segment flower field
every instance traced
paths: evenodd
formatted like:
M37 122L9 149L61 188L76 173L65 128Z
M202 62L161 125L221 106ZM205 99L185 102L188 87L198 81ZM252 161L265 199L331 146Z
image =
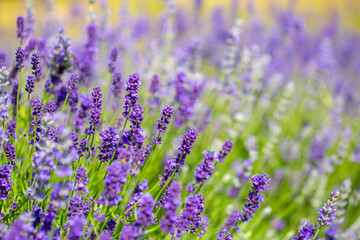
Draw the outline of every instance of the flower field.
M0 32L8 33L0 38L0 240L23 239L118 239L122 240L149 239L217 239L221 240L242 239L310 239L341 240L360 239L360 36L342 25L336 12L323 24L309 27L307 21L293 9L273 6L270 25L257 11L256 5L249 1L246 7L246 19L239 18L239 5L233 0L230 10L218 6L206 14L202 0L192 1L186 9L169 0L157 2L161 12L155 16L132 14L127 3L121 4L116 21L110 21L110 6L106 1L84 0L86 9L70 8L67 19L56 18L57 11L53 1L46 1L46 14L40 14L32 1L27 0L22 7L26 14L17 17L10 32L7 26L0 26Z

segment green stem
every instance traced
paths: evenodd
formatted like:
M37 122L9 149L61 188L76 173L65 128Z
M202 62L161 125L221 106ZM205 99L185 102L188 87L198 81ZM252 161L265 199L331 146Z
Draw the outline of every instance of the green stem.
M322 226L323 225L320 225L315 234L314 239L316 239L317 235L318 235Z
M27 104L28 102L28 107L27 120L31 119L30 118L30 113L31 115L30 110L31 112L30 107L30 93L28 93L28 100ZM32 122L30 121L29 121L30 123Z
M62 110L61 111L63 112L67 102L69 94L69 92L68 92L65 99L64 103L62 107Z
M130 113L126 116L126 120L125 121L121 132L119 137L118 142L116 146L115 150L111 158L109 165L111 165L116 153L118 147L119 147L121 139L122 139L122 136L124 132L126 125L128 121L128 118L127 118L129 114L130 114L132 109L130 107L129 112Z
M91 142L89 148L89 153L87 158L89 158L91 155L93 142L94 140L95 134L92 134L92 137ZM96 132L96 129L94 129L94 132Z
M37 94L37 88L38 78L36 75L35 85L34 96L34 100L36 100Z
M226 239L226 238L231 232L238 224L240 222L240 218L229 230L226 235L222 238L222 240Z
M147 231L147 234L157 230L158 228L159 230L160 225L157 225L157 226Z

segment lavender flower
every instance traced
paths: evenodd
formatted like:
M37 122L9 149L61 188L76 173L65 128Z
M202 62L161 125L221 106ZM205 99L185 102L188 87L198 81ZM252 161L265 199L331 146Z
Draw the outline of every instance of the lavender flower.
M315 224L310 223L306 221L305 220L302 224L302 230L301 228L297 236L292 237L291 239L294 240L310 239L315 236L315 232L317 228L317 225Z
M252 187L254 191L258 192L263 192L265 190L269 190L269 185L271 182L269 176L265 173L261 175L257 174L250 178L253 182L253 183Z
M91 110L92 108L91 114L89 120L90 128L86 129L86 133L89 134L95 134L95 128L98 127L99 123L100 123L100 119L102 112L102 97L101 88L99 87L95 87L97 88L94 88L92 93L92 97Z
M115 129L116 128L110 127L107 129L103 130L100 134L100 138L102 141L99 148L100 150L100 154L98 155L97 156L98 159L103 162L106 163L110 160L113 154L116 149L117 141L118 143L118 138Z
M10 205L10 209L9 212L10 214L14 214L15 210L17 209L18 205L15 201L14 203Z
M167 189L165 194L167 197L166 196L166 201L163 205L164 210L166 215L162 219L160 223L160 229L165 232L169 232L172 235L174 235L176 230L177 216L176 218L177 213L177 209L181 204L181 200L180 195L182 188L180 183L174 182L171 187Z
M160 88L160 80L158 75L156 74L154 74L152 79L151 82L150 89L149 87L150 92L154 94L158 92Z
M191 153L191 149L193 148L193 145L198 135L198 131L195 129L190 129L184 134L183 139L178 150L177 156L176 158L176 162L180 168L181 167L184 166L186 156Z
M86 186L89 180L87 173L87 169L82 166L81 166L77 169L77 173L75 183L75 191L80 192L87 193L88 191Z
M57 208L65 208L69 200L70 190L68 185L63 183L53 183L52 186L52 191L50 197L52 204ZM65 177L58 174L56 174L60 177ZM58 168L57 171L59 171Z
M33 100L32 103L33 112L32 113L34 117L39 118L41 117L41 112L44 105L42 101L40 100Z
M58 86L61 75L65 72L71 71L72 69L72 59L71 54L72 52L70 46L70 38L68 37L63 37L64 29L60 28L58 31L58 36L51 48L51 50L49 56L50 61L49 66L50 69L52 73L51 78L51 83Z
M12 138L15 139L15 134L16 122L12 120L9 120L8 124L7 122L7 129L6 134L7 136Z
M113 48L111 52L109 57L108 70L109 73L114 73L115 69L115 64L118 56L118 52L117 48Z
M161 144L162 142L160 134L161 132L165 132L167 130L167 126L169 123L169 121L174 113L174 111L171 107L167 106L169 107L165 107L162 111L161 119L159 120L155 127L159 132L159 137L153 137L152 139L155 144Z
M85 155L83 154L89 151L89 150L87 146L88 142L86 138L82 138L84 139L80 140L79 147L78 145L77 152L79 157L81 157Z
M69 225L69 232L67 236L67 239L72 240L78 240L82 238L82 234L83 228L84 227L86 223L86 219L84 217L78 216L71 219L70 218Z
M142 144L143 144L143 138L142 133L143 131L141 127L140 126L143 121L144 116L143 115L144 111L142 106L139 104L135 104L132 109L131 113L127 118L129 119L132 124L131 129L129 133L130 136L129 137L133 146L138 146L139 149Z
M196 230L196 229L200 228L201 220L200 214L204 211L204 197L200 194L192 196L188 196L186 200L185 201L185 206L184 210L179 216L177 219L177 226L179 230L188 232L192 234L194 234Z
M338 190L334 192L331 192L331 200L328 200L324 205L318 212L320 215L317 219L321 227L326 225L328 226L331 225L332 221L335 220L336 216L336 210L337 208L336 203L338 198L340 194L340 193Z
M121 78L122 80L122 76L121 73L114 73L113 76L112 87L112 91L113 95L115 98L119 98L121 94L122 83Z
M26 83L25 89L30 95L34 90L35 86L35 82L36 80L34 76L28 76Z
M146 193L139 202L138 206L138 210L136 212L137 219L135 221L134 225L136 226L140 226L144 228L150 225L153 218L153 207L155 203L154 199L152 197L149 193Z
M253 217L255 213L260 207L260 203L264 201L264 200L263 196L258 193L269 189L269 185L271 182L269 176L265 173L261 175L257 174L255 175L250 179L253 181L252 190L253 191L249 190L249 194L247 200L247 204L245 204L245 208L243 209L239 212L233 212L231 219L227 221L226 226L228 228L234 228L236 227L238 223L243 222L241 223L249 222L251 217ZM227 229L225 228L225 230L229 230Z
M127 179L127 172L129 167L128 164L122 164L118 162L113 162L111 166L106 167L108 175L106 177L104 182L106 187L105 188L103 193L99 199L98 198L98 203L100 203L107 206L116 206L122 199L119 193L120 193L122 189L122 185L126 183Z
M79 80L79 78L77 74L72 74L67 84L66 88L68 92L69 92L77 88L77 84Z
M19 46L16 50L16 68L19 70L23 68L24 66L24 50L20 47Z
M9 71L6 66L1 66L1 54L0 57L0 87L4 87L10 84L9 73Z
M232 234L228 232L230 231L226 229L223 229L221 233L218 234L218 240L232 240L233 238Z
M16 34L17 32L17 39L18 37L21 41L23 39L24 35L24 25L25 21L23 17L19 16L18 18L17 16L17 29Z
M89 212L91 209L91 204L83 198L85 198L85 195L82 196L81 197L77 191L74 196L70 198L70 203L68 207L67 215L69 219L72 219L77 216L81 216L86 217Z
M225 143L222 148L222 149L219 153L218 160L219 162L223 162L223 161L231 151L233 147L233 145L232 141L228 140L229 141L225 141Z
M183 139L178 150L177 156L175 159L171 159L167 162L167 166L165 168L165 172L163 175L158 177L161 179L160 186L164 186L168 180L175 170L175 169L180 168L185 165L185 159L188 154L190 154L192 148L198 134L196 129L190 129L184 134Z
M7 159L11 161L12 162L16 159L15 148L16 147L12 145L11 142L7 142L3 144L4 148L4 149Z
M154 74L152 78L151 83L149 89L149 90L152 94L152 96L149 100L148 98L148 102L151 108L156 108L158 107L160 103L160 99L158 95L160 88L160 83L159 76L156 74Z
M78 107L79 98L77 88L73 90L68 93L68 97L69 101L70 111L73 113L77 111Z
M215 152L211 151L204 151L203 154L204 162L200 163L197 168L195 173L194 174L196 181L198 184L202 184L206 179L210 178L210 177L214 171L214 163L216 160L216 156Z
M87 25L86 29L87 33L87 39L85 45L85 51L83 55L82 56L80 64L80 80L83 81L86 79L88 79L92 76L93 72L92 71L93 67L92 66L95 62L95 58L96 52L98 33L97 35L98 30L96 25L94 21L92 21Z
M7 59L5 53L1 52L0 53L0 67L5 67L7 64Z
M139 229L137 227L133 226L130 225L130 223L126 223L121 232L120 239L118 240L134 240L139 239L143 234L144 236L144 232L139 232Z
M199 84L199 85L195 82L188 80L186 75L183 71L177 75L175 82L176 90L175 101L178 105L178 108L176 112L177 118L175 118L174 123L176 127L181 127L192 117L194 113L194 109L198 98L203 88L204 84Z
M38 54L39 53L33 53L31 60L32 68L33 72L32 73L36 78L38 82L39 80L40 75L41 77L42 72L42 68L40 64L40 58Z
M134 107L137 101L139 100L138 89L141 85L138 74L134 73L135 74L130 75L125 87L125 88L128 93L125 97L124 102L124 110L123 115L126 119L128 117L130 113L130 109Z
M51 114L49 115L53 115L55 112L57 108L57 106L55 102L51 101L47 104L45 111L45 112Z
M5 237L4 235L4 240L21 239L31 239L35 232L35 230L31 223L33 222L33 220L30 213L25 213L21 215L19 219L15 221L15 222L12 226L10 231Z
M12 190L12 186L10 185L14 182L12 182L11 173L12 171L10 165L6 164L4 166L0 165L0 199L4 201L5 200L8 198L8 192Z

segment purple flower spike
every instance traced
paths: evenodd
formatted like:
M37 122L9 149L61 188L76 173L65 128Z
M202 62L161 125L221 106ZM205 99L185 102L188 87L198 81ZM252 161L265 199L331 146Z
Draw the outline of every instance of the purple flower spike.
M224 228L220 234L218 234L218 240L232 240L233 238L232 234L227 232L230 230L225 229Z
M264 192L262 191L267 190L269 190L269 185L271 182L269 176L265 173L261 175L257 174L255 175L250 179L254 182L253 183L252 187L254 191Z
M180 146L178 150L176 161L177 163L180 167L184 166L185 162L184 162L187 155L191 153L191 149L193 148L193 145L198 135L198 131L195 129L189 129L185 134L182 141Z
M176 230L177 209L181 204L181 200L180 196L182 188L180 183L174 182L170 188L166 190L166 201L163 205L163 206L166 216L162 218L161 222L160 223L160 229L163 231L168 232L172 235L174 235Z
M224 144L221 151L219 153L218 160L219 162L223 162L223 161L231 151L233 147L233 145L232 141L228 140L227 139Z
M87 173L87 169L82 166L81 166L77 169L77 173L75 183L75 191L80 192L88 192L86 186L89 180Z
M16 156L15 151L15 146L12 145L11 142L7 142L3 144L4 148L4 149L7 159L11 161L15 160Z
M83 228L86 223L86 219L83 217L77 216L69 220L69 234L67 235L67 239L72 240L77 240L82 238L82 234Z
M253 182L252 189L253 191L249 190L249 194L247 199L247 203L245 204L245 208L240 211L234 212L232 214L226 223L222 233L217 234L223 234L225 230L231 229L233 226L236 231L237 226L236 225L241 222L242 223L249 222L256 212L260 207L260 203L264 201L264 197L258 193L264 190L268 190L269 188L268 184L270 183L270 179L267 174L263 173L265 174L260 175L258 174L254 175L251 179ZM232 233L230 233L226 236L228 236ZM225 233L223 239L226 235Z
M154 199L152 197L149 193L146 193L143 197L139 202L138 206L138 210L136 212L137 220L136 218L135 223L134 225L140 227L146 227L150 225L153 218L153 207L155 203Z
M112 88L112 92L115 98L119 98L121 96L122 80L121 82L122 78L122 77L121 73L114 73L113 75Z
M85 132L85 133L90 134L94 134L95 132L95 128L99 126L101 114L102 114L102 97L101 88L99 87L93 88L92 97L91 109L92 108L91 114L89 120L90 128L86 129Z
M41 117L41 112L44 105L42 101L40 100L33 100L32 103L33 113L32 111L33 116L35 116L37 118Z
M118 52L117 48L113 48L111 52L109 57L108 70L111 74L112 73L115 71L115 64L118 56Z
M17 23L16 21L17 27L17 32L16 30L17 36L17 38L22 39L23 39L24 35L23 37L24 33L24 29L25 21L23 17L19 16L18 18L17 16Z
M324 205L318 212L320 215L317 219L319 223L322 226L326 226L324 225L330 226L333 220L335 220L336 216L336 212L337 208L336 203L338 198L340 194L340 193L337 189L337 191L331 193L331 200L328 200Z
M34 76L28 76L26 83L25 89L30 95L34 90L35 86L35 82L36 80Z
M97 156L98 159L103 162L106 163L110 160L115 150L118 141L118 137L115 128L111 127L110 127L107 129L103 130L100 134L100 139L103 140L99 148L100 150L100 154L98 155Z
M200 194L192 196L188 196L186 200L185 201L185 206L184 210L177 219L177 226L181 231L185 231L190 233L193 234L195 233L196 229L200 228L201 220L200 214L204 211L204 197Z
M130 109L131 108L133 108L138 100L139 100L138 89L141 85L140 81L139 76L137 73L133 73L135 74L130 75L125 88L128 93L125 97L124 102L125 100L124 107L123 117L128 117Z
M216 159L216 155L215 152L211 151L204 151L203 154L204 162L200 163L197 168L195 173L194 174L196 181L198 184L202 184L206 179L210 178L211 175L214 171L214 163Z
M25 58L24 50L20 47L19 46L16 50L16 68L19 70L23 68L24 66L24 56Z
M302 230L301 228L298 234L298 235L291 238L293 240L299 240L310 239L315 236L315 233L317 229L317 225L315 224L310 223L310 225L308 221L304 221L302 224Z
M53 115L57 108L57 106L55 102L51 101L47 104L45 111L45 112L51 114L49 115Z
M40 58L38 54L39 53L33 53L31 60L32 68L33 72L32 73L37 79L39 82L39 77L41 76L42 72L42 68L40 64Z
M69 92L77 88L77 84L79 80L79 78L77 74L72 74L69 81L68 82L66 88L68 92Z
M119 162L113 162L112 165L108 166L107 169L108 174L106 177L104 182L106 187L105 188L103 193L100 198L99 197L98 203L108 206L116 206L122 199L120 195L120 193L122 189L122 185L126 183L127 179L127 175L129 166L127 164L123 164Z
M174 111L171 107L167 106L169 107L165 107L162 111L161 119L159 120L155 127L159 132L159 133L164 132L167 130L167 126L169 123L169 121L174 113ZM158 138L153 137L152 139L155 144L161 144L162 142L160 135Z
M178 150L177 156L175 159L171 159L167 162L167 166L165 168L165 172L163 176L159 176L161 181L159 186L164 186L167 181L177 166L180 168L185 165L185 159L188 154L190 154L191 150L196 139L198 135L198 131L195 129L190 129L184 134L183 139Z
M12 185L11 173L12 171L10 165L6 164L4 166L0 165L0 198L1 200L5 200L8 198L8 194L12 189L11 183Z

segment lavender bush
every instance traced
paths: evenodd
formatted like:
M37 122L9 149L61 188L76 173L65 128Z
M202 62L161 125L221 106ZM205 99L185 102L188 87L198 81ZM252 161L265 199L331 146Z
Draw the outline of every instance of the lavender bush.
M238 5L234 0L231 11L216 7L210 15L204 13L204 1L194 1L193 10L185 10L170 0L157 3L163 7L163 13L155 20L146 15L134 16L123 3L116 23L110 20L111 5L105 1L88 0L88 8L72 1L73 9L69 13L71 20L79 19L82 28L58 17L53 1L47 1L46 7L49 15L38 14L33 1L25 1L26 15L17 17L13 24L11 43L1 41L0 51L0 239L119 239L124 240L149 239L360 239L360 234L359 145L360 35L343 28L335 14L326 25L310 32L304 20L295 11L274 7L272 27L256 15L257 11L249 0L247 20L237 19Z

